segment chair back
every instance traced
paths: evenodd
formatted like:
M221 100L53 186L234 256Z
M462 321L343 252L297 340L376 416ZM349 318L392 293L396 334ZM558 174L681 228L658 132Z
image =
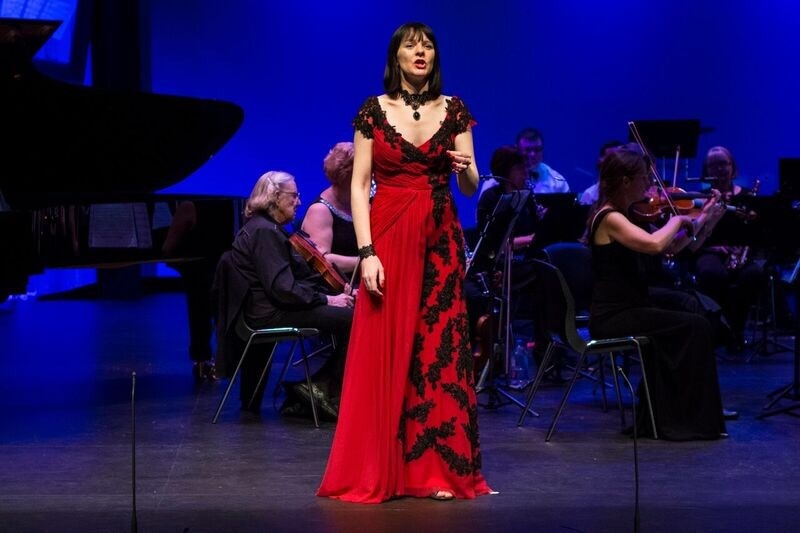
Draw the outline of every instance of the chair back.
M559 242L547 246L543 249L545 260L559 269L565 280L573 297L577 315L588 315L591 303L593 286L593 275L591 265L591 252L589 247L577 242Z
M568 346L579 353L585 351L586 343L579 334L576 322L575 303L568 285L561 271L555 266L545 261L539 260L532 260L535 274L534 287L539 319L542 327L546 330L552 339Z

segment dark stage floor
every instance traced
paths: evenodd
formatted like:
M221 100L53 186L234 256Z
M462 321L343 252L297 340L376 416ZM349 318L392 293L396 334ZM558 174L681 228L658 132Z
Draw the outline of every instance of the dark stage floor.
M195 385L186 354L187 334L182 295L164 292L133 301L13 301L0 305L0 348L6 373L0 391L3 416L0 437L0 531L130 531L132 514L130 373L137 371L136 498L139 531L588 531L632 531L635 487L632 438L621 435L617 410L602 413L592 382L580 380L552 442L544 443L544 435L563 385L546 384L534 407L543 414L517 429L518 407L479 410L485 476L500 494L469 501L438 502L405 498L370 507L315 498L333 432L330 422L317 431L310 422L281 418L267 400L261 417L240 415L237 401L230 402L217 425L209 423L225 383ZM792 380L792 354L787 351L751 360L719 361L725 406L741 411L741 420L728 423L729 438L712 442L675 443L649 440L639 442L641 531L792 531L800 522L800 419L786 413L758 421L768 393Z

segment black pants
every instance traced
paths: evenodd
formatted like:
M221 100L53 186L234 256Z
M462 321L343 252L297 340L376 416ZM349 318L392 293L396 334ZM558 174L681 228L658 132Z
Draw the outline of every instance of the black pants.
M183 282L187 306L189 334L189 355L191 360L195 362L208 361L212 359L211 341L213 329L213 310L210 291L212 286L216 265L218 257L173 264L173 268L180 273Z

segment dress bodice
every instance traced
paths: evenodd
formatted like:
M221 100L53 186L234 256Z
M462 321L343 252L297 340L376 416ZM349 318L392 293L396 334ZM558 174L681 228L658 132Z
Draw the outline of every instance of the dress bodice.
M594 320L625 309L648 306L646 264L642 255L615 241L607 244L597 245L594 241L596 231L602 219L614 210L609 209L598 213L593 222L590 237L592 264L594 282L591 315Z
M452 173L450 161L446 151L454 149L456 136L468 130L475 122L462 100L457 97L446 98L446 113L439 129L423 144L416 146L404 139L388 121L376 96L367 99L354 119L354 126L364 137L373 140L373 170L377 187L370 214L373 239L376 239L414 205L429 212L435 225L440 226L446 218L458 217L449 184ZM433 203L428 210L428 202Z

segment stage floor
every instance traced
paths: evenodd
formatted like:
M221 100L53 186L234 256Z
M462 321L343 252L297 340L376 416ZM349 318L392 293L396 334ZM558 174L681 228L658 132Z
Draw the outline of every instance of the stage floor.
M131 373L136 371L136 514L139 531L413 531L633 531L635 486L633 440L621 434L616 407L603 414L593 382L580 379L550 444L543 439L564 385L546 384L534 403L541 416L528 418L523 428L515 426L520 411L515 405L478 410L485 476L498 494L471 501L441 502L404 498L377 505L348 504L315 497L335 427L329 422L316 430L310 421L282 418L267 398L261 416L239 413L237 395L227 405L217 425L210 422L227 382L196 384L190 372L184 300L180 294L166 292L130 301L78 300L10 301L0 305L0 349L6 376L0 388L0 531L130 531L132 518ZM745 361L740 357L718 363L725 406L740 411L741 419L728 423L729 438L717 441L678 443L642 439L638 445L641 531L791 531L800 523L800 419L788 413L757 420L770 392L792 381L792 352L784 351ZM777 339L790 345L793 339L784 335Z

